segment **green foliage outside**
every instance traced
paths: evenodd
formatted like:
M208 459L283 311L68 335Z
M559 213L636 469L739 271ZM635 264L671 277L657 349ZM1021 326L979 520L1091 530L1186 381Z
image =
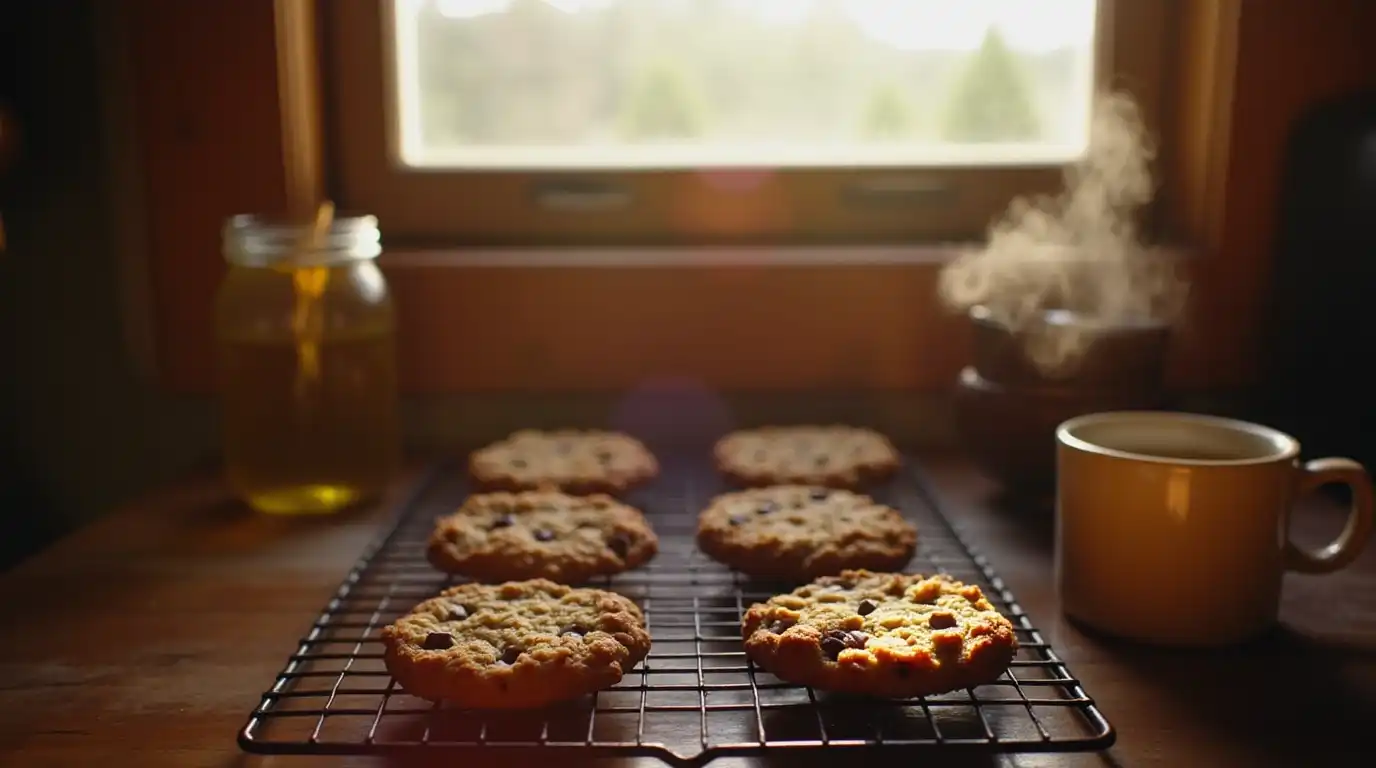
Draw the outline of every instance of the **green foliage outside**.
M912 138L916 122L914 111L910 99L904 91L891 82L875 88L871 93L865 108L861 126L861 134L864 138L877 141L892 141Z
M1008 142L1037 139L1041 132L1029 90L1016 61L997 29L992 27L986 34L979 49L955 82L946 111L942 137L950 141L963 143Z
M619 117L621 133L625 138L635 141L657 141L690 139L702 136L706 129L706 109L700 93L682 68L667 61L659 61L649 66L638 79L624 105Z
M758 143L776 141L829 144L870 141L934 144L950 141L1056 140L1080 130L1073 104L1079 53L1068 47L1040 53L1013 50L993 31L976 50L906 50L878 43L850 21L835 0L819 0L811 17L803 23L770 25L722 0L698 0L684 4L623 0L599 11L566 14L539 0L516 0L507 12L463 19L445 17L434 4L426 4L417 21L422 141L429 147L556 145L612 146L623 143L726 142Z

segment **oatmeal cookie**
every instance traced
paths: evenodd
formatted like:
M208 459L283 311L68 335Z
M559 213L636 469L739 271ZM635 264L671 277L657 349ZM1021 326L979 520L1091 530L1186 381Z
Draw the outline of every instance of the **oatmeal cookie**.
M521 430L470 455L470 473L477 482L489 489L518 490L561 490L573 493L602 493L618 494L655 477L659 470L657 460L640 441L622 433L593 430Z
M747 655L758 665L784 680L825 690L894 698L914 697L978 686L995 680L1009 667L1018 646L1012 624L991 605L978 586L964 584L944 575L930 576L878 573L860 570L826 578L749 608L742 626Z
M700 514L697 538L699 548L711 557L739 571L757 577L802 580L838 573L848 568L901 569L909 560L916 549L917 529L896 510L855 492L818 486L786 485L749 489L720 495Z
M438 520L427 547L427 560L439 570L489 582L517 579L544 578L567 584L581 583L595 576L614 574L640 566L656 554L658 545L656 536L641 512L606 495L575 496L555 491L531 491L514 493L500 492L474 495L468 498L459 510Z
M533 708L577 697L614 685L648 654L651 643L640 609L626 597L599 590L574 588L539 579L495 585L466 584L449 588L436 597L423 602L382 630L385 666L406 693L433 701L446 700L462 707L478 709L510 709Z
M898 468L900 461L897 451L886 437L870 429L836 425L819 426L766 427L733 432L720 440L713 449L717 469L734 481L749 486L795 483L857 488L867 482L886 478Z

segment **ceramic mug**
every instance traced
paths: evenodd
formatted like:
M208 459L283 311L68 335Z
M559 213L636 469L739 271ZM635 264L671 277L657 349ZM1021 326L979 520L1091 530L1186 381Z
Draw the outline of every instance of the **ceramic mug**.
M1328 458L1299 463L1300 443L1272 428L1237 420L1185 413L1140 411L1089 414L1062 422L1057 431L1056 581L1063 611L1075 621L1114 635L1167 645L1218 646L1245 640L1271 627L1277 618L1283 573L1327 573L1344 567L1358 556L1373 527L1372 481L1363 467L1350 459ZM1299 496L1329 483L1348 485L1353 500L1344 530L1332 544L1313 552L1288 541L1288 519Z

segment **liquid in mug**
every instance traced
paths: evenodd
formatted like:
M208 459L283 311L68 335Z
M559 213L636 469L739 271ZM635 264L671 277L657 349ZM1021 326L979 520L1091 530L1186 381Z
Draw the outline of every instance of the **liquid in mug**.
M225 338L222 343L223 408L226 476L232 488L253 507L265 512L286 514L334 511L381 493L400 462L393 338L388 327L356 328L346 334L325 332L317 340L317 375L301 380L299 342L289 337L263 338Z

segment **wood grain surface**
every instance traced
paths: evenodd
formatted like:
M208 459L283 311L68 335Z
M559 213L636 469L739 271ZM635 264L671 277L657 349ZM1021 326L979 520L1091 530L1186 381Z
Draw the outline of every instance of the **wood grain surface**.
M214 479L196 478L159 491L68 538L0 578L0 766L168 767L453 765L453 761L403 762L349 758L258 758L240 753L234 736L285 659L388 512L384 508L328 520L292 521L250 515L231 502ZM1211 653L1153 650L1092 637L1061 621L1052 590L1050 512L1000 506L987 482L960 460L932 456L926 463L950 513L960 521L1119 731L1116 748L1101 755L974 758L961 765L1249 766L1358 763L1370 744L1366 731L1376 719L1376 552L1368 551L1353 568L1329 577L1287 576L1282 627L1275 636L1250 646ZM1302 540L1316 541L1337 531L1341 514L1333 506L1315 502L1305 508L1294 526ZM812 759L720 760L710 765L835 765L837 757L824 755ZM536 764L502 755L503 765Z

